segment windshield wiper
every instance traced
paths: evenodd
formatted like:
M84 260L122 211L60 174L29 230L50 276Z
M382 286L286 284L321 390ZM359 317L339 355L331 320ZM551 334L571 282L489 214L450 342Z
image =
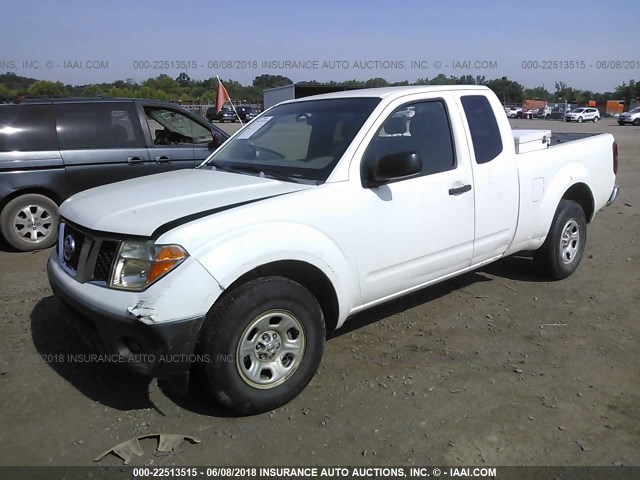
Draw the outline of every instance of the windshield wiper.
M298 183L302 183L301 181L290 175L289 175L278 169L264 168L264 166L236 164L230 164L213 161L208 163L208 165L227 172L232 172L256 174L262 177L268 177L283 181L286 181Z

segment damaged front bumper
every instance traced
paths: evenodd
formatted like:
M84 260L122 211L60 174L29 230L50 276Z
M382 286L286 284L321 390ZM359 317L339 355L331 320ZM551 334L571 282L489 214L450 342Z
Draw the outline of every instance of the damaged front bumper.
M195 260L190 273L196 277L195 282L186 282L186 289L182 288L177 274L172 282L161 285L166 278L144 292L117 291L88 283L80 283L66 273L57 260L57 254L53 253L47 267L49 280L64 319L93 351L99 354L101 359L138 373L154 377L177 393L186 393L189 373L192 363L198 359L194 352L200 328L207 312L220 290L216 281ZM186 268L180 273L186 273Z

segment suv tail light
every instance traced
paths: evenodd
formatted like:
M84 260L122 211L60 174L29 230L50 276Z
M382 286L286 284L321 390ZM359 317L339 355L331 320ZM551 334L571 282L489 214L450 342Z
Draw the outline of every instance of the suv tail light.
M613 152L613 170L615 175L617 175L618 167L618 147L617 142L614 141L613 144L612 148Z

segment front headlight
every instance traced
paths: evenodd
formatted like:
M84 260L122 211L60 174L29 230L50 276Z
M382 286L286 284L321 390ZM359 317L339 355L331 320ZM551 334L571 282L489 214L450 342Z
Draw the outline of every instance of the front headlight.
M132 290L142 290L177 267L188 257L188 253L179 245L159 245L149 242L140 242L124 241L121 245L110 282L110 287L119 289Z

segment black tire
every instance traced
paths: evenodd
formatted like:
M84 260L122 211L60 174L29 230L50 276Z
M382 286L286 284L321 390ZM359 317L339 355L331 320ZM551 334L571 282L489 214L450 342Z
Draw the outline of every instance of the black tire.
M599 121L599 117L595 116L597 117L594 117L593 122L596 123Z
M620 126L624 126L626 124L623 122L618 121L618 125Z
M634 120L632 124L635 126L640 126L640 118L638 118Z
M583 117L578 117L577 121L578 123L582 123L583 121Z
M14 248L21 251L31 251L43 249L53 246L56 242L58 225L58 207L56 203L46 196L38 194L25 194L11 200L3 209L0 215L0 229L5 240Z
M224 123L224 119L220 119L219 121L220 123Z
M306 288L291 280L281 277L264 277L249 282L230 292L208 312L200 334L197 349L200 354L208 356L209 361L197 365L205 388L214 399L228 409L243 415L257 414L280 407L295 398L307 385L318 369L323 353L325 338L325 324L322 311L316 299ZM280 355L280 350L287 340L284 335L289 336L288 341L303 347L293 353ZM257 374L252 377L249 371L254 365ZM263 362L258 359L259 355L270 356ZM242 345L249 349L244 353L239 352ZM277 333L276 337L270 338L271 333ZM287 330L278 331L280 325ZM265 335L268 339L266 345L263 341ZM278 372L286 363L290 364Z
M587 239L587 227L585 214L582 208L577 202L570 200L561 200L556 211L544 244L537 250L533 252L535 262L541 273L553 279L558 280L566 278L575 272L582 258Z

